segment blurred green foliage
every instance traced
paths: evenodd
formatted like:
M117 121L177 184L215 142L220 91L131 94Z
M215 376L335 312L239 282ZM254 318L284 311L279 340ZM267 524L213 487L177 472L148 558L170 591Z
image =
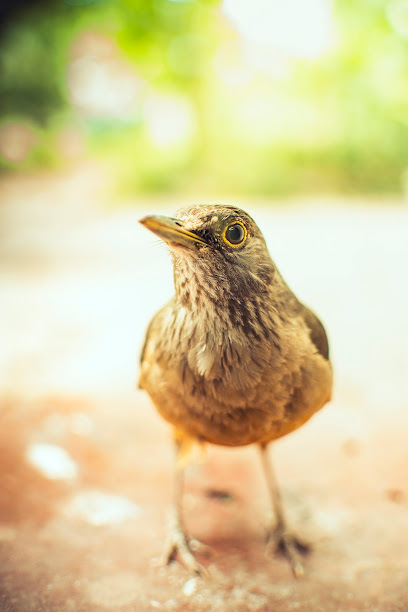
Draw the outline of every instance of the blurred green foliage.
M244 71L243 37L225 17L220 0L63 0L29 4L4 22L0 46L0 129L11 121L30 126L36 136L27 156L17 161L0 156L0 167L17 169L59 162L63 155L57 139L66 125L84 140L86 154L105 160L119 190L125 195L145 191L193 190L197 193L243 193L265 195L303 191L400 192L408 161L408 2L379 0L336 0L332 8L337 39L331 48L314 58L285 57L281 76L253 65L251 74ZM71 63L86 58L90 78L82 78L79 64L77 80L86 82L78 100L70 89ZM74 46L88 33L101 37L82 51ZM132 85L135 93L122 108L121 102ZM85 89L94 80L102 100L95 100L94 89ZM103 41L113 41L111 50L103 49ZM100 73L106 61L109 75ZM113 78L123 70L122 81Z

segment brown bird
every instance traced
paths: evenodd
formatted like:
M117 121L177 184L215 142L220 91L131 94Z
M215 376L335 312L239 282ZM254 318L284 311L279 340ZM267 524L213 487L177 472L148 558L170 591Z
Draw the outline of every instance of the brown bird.
M275 542L288 558L296 576L303 572L299 554L302 546L287 530L279 492L266 452L268 443L293 431L304 423L331 398L332 372L325 330L316 315L299 301L285 283L269 254L262 233L249 215L239 208L223 205L203 205L177 211L175 218L160 216L145 216L140 222L168 244L173 259L175 295L153 318L147 332L141 360L140 387L148 392L160 414L173 426L176 454L172 516L169 537L163 560L169 563L177 554L185 566L199 574L205 571L195 558L183 525L181 507L183 484L184 456L194 441L234 447L256 443L260 450L262 463L275 514L275 523L269 532L269 542Z

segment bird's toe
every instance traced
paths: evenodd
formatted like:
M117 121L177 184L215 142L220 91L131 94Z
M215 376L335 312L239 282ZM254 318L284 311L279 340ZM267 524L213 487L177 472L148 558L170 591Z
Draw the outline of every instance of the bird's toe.
M301 556L307 555L310 551L310 545L284 529L279 527L269 532L267 539L267 551L268 555L270 552L282 554L288 561L295 577L300 579L304 574L304 567L301 558Z
M161 559L161 565L167 565L177 557L187 569L203 577L208 577L209 575L208 570L196 560L193 551L202 552L208 552L209 548L197 540L191 540L190 543L185 534L182 530L172 530L166 543Z

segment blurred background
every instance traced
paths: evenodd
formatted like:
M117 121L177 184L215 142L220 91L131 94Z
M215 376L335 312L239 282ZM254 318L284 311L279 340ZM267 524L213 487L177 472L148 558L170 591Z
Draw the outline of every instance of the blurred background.
M408 486L407 482L408 390L408 282L408 0L63 0L3 1L0 8L0 608L8 611L199 610L303 610L392 612L408 609ZM211 569L211 584L190 577L180 565L157 571L170 495L172 451L169 432L144 393L137 390L138 358L148 320L173 292L171 263L164 246L137 223L139 218L153 212L168 214L185 205L203 202L235 203L249 212L261 227L274 260L293 291L319 314L329 331L336 389L329 405L299 430L275 444L276 466L291 526L314 544L305 580L294 582L285 560L264 555L263 530L269 510L255 450L208 448L205 460L190 467L185 500L187 529L212 547L213 555L199 559Z
M2 171L19 172L36 168L53 168L89 156L102 160L110 174L110 185L115 194L186 192L214 195L235 193L265 196L298 192L403 193L407 166L408 97L407 92L408 4L402 0L367 0L357 3L325 0L252 1L230 0L71 0L2 2L0 105L0 162Z

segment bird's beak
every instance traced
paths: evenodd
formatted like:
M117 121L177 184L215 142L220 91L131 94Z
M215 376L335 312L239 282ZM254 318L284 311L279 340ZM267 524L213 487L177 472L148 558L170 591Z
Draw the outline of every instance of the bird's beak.
M183 246L191 249L200 244L207 245L206 241L196 234L184 228L182 222L174 218L158 215L153 215L142 218L139 222L152 232L158 236L170 246Z

